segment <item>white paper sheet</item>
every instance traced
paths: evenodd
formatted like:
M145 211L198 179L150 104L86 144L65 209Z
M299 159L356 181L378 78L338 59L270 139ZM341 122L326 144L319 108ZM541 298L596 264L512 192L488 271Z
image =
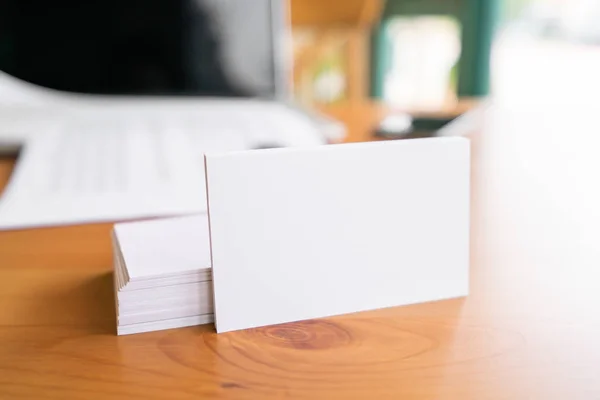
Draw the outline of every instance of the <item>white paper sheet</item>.
M84 135L73 134L69 131L57 130L38 136L29 141L10 182L0 201L0 229L112 220L201 212L205 210L205 194L200 164L193 159L194 154L185 148L186 144L178 134L172 134L167 141L162 133L150 134L133 130L123 135L106 132L89 132Z
M80 223L205 212L206 206L203 153L207 151L229 151L274 146L313 146L325 143L325 139L311 123L300 114L280 104L265 102L224 100L193 103L165 102L108 102L105 107L93 106L81 107L57 117L55 123L46 125L43 134L34 135L28 139L10 183L0 200L0 229Z
M463 138L437 138L327 146L311 149L277 149L206 156L215 311L217 332L222 332L400 305L464 296L468 293L469 249L469 142Z

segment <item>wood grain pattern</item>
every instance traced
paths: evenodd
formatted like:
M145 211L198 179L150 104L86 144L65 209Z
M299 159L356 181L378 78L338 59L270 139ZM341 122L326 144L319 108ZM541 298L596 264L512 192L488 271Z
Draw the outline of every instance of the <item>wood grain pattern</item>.
M252 399L304 398L316 399L600 399L600 359L600 312L598 229L600 222L597 203L598 135L574 135L572 142L548 132L525 132L512 129L490 129L473 136L473 179L471 296L465 298L216 335L210 325L121 337L115 336L108 225L100 225L0 233L0 398L65 399L139 398L144 399L194 399L201 398ZM578 154L578 160L567 165L555 162L558 155ZM513 128L520 124L536 127L525 119L508 121ZM5 175L11 163L0 163L0 176Z

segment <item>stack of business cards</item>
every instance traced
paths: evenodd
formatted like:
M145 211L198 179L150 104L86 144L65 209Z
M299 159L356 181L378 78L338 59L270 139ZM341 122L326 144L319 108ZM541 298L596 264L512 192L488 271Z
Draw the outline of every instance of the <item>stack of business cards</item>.
M206 215L199 215L146 221L116 224L113 233L114 263L114 278L117 321L117 334L122 335L210 323L214 320L208 221Z
M205 155L208 215L184 217L116 225L114 231L116 304L119 335L215 322L217 333L465 296L469 290L469 223L470 159L469 142L461 137L399 141L348 144L299 149L275 149Z

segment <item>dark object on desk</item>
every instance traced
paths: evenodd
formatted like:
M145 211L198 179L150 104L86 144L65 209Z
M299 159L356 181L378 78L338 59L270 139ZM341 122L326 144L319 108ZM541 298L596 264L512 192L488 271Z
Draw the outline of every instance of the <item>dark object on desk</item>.
M22 145L9 142L8 143L3 141L4 140L0 140L0 158L5 158L7 157L12 159L16 157L22 149Z
M408 114L393 114L384 118L376 129L375 134L376 137L388 139L406 139L431 137L435 136L437 131L447 124L454 120L456 117L441 118L429 117L413 117Z
M283 145L273 142L260 142L262 143L258 143L253 146L253 149L258 150L264 149L279 148L284 147Z

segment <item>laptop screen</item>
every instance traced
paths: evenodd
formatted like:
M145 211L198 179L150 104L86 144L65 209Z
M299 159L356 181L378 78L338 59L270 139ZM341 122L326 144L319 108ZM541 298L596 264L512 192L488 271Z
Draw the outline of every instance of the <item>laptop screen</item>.
M285 30L285 15L279 0L91 0L79 1L57 0L0 0L0 69L20 79L45 87L71 92L105 94L151 95L244 96L276 97L284 90L284 67L276 44Z

